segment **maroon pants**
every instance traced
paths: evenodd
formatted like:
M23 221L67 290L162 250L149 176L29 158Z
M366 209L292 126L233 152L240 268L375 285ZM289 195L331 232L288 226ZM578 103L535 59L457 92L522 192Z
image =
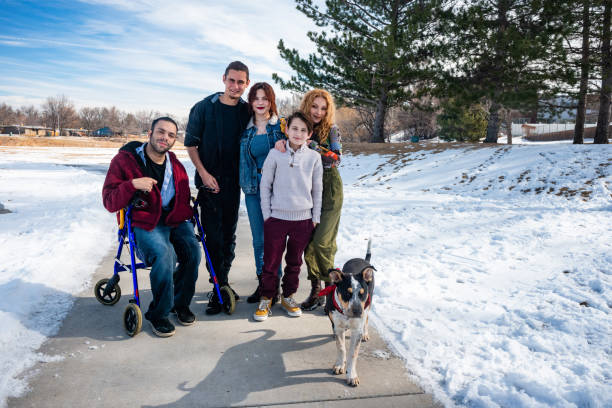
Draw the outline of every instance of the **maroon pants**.
M286 263L282 280L282 294L286 297L296 293L299 283L299 274L302 263L302 255L312 235L314 228L312 219L297 221L288 221L270 217L264 223L264 250L262 280L262 296L271 298L276 295L279 282L278 271L286 246L285 264Z

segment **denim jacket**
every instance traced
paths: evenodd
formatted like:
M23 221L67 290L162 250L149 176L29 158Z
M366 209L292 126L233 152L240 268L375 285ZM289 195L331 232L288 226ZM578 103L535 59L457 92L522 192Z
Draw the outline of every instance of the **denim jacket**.
M240 157L239 178L240 186L245 194L254 194L258 193L259 182L258 179L258 171L254 157L250 153L251 144L257 132L257 128L252 117L241 137L240 144ZM284 118L280 119L274 115L269 120L266 129L270 149L274 148L274 144L281 139L287 139L281 128L281 123L284 123Z

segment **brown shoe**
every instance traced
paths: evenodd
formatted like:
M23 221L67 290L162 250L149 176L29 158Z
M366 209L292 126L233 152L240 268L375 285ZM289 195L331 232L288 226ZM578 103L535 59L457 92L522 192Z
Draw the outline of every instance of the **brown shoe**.
M317 295L321 290L321 280L311 280L311 291L307 299L303 302L302 302L300 306L303 310L310 311L314 310L320 306L324 304L324 298Z

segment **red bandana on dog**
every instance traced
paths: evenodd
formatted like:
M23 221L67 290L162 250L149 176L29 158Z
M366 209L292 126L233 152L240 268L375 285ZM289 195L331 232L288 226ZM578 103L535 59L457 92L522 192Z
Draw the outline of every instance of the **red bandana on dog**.
M331 293L336 290L336 285L334 284L325 288L318 293L318 296L325 296ZM342 310L336 301L336 296L333 296L332 298L335 309L342 314L344 314ZM371 299L368 293L368 297L364 306L364 308L366 308L370 305Z
M332 292L332 291L336 289L336 285L334 284L329 286L328 286L319 292L317 296L325 296Z

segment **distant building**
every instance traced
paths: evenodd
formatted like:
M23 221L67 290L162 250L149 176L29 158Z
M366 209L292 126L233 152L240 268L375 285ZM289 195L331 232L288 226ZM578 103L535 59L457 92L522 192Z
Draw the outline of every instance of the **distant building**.
M63 129L64 134L70 136L78 136L80 137L87 136L91 133L89 130L80 128L67 128Z
M118 135L120 135L120 132L113 131L110 127L103 127L92 132L92 136L101 137L112 137Z
M49 136L53 135L54 130L50 128L42 126L29 126L15 125L6 126L0 127L0 134L8 134L28 136Z

